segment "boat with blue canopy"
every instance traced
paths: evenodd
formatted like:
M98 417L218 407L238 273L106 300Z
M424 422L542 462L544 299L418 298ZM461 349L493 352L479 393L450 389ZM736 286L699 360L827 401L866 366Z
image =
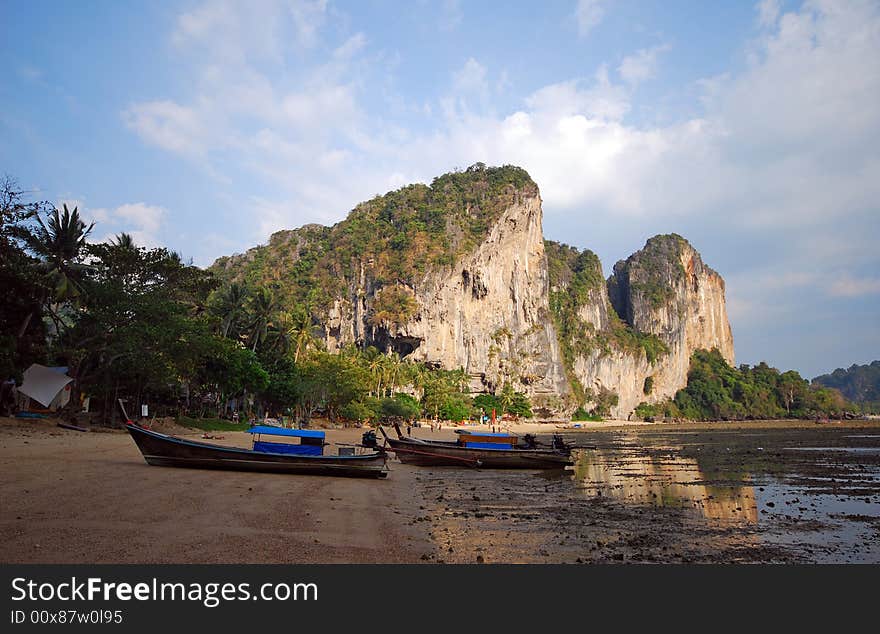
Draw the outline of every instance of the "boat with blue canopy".
M326 440L324 431L292 429L260 425L247 430L253 436L253 447L249 449L211 444L163 434L143 427L129 420L125 426L149 465L255 471L279 473L374 478L383 478L387 475L385 451L381 448L361 445L339 445L337 454L325 454ZM299 442L282 442L281 437Z
M558 469L573 464L571 453L573 446L565 442L560 435L554 435L550 447L542 447L534 436L527 434L521 439L515 434L480 432L465 430L457 430L458 438L454 441L425 440L403 434L399 425L394 424L398 438L392 438L380 427L390 447L401 462L421 466L461 466L485 468L524 469Z

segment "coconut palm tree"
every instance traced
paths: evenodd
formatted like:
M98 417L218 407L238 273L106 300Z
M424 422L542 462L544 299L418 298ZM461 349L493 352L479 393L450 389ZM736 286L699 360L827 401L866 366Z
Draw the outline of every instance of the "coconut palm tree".
M38 265L44 288L43 296L40 303L44 304L56 326L56 331L60 334L61 319L57 313L57 305L66 301L75 301L82 293L82 282L84 274L89 267L82 262L86 241L94 226L94 223L87 225L81 218L76 207L71 212L65 203L62 212L53 207L45 221L39 215L35 216L37 223L33 230L22 235L27 247L40 260ZM33 315L32 311L24 320L19 330L18 337L23 336Z
M41 261L46 280L52 290L50 298L56 303L80 296L83 272L88 268L81 261L87 238L94 227L94 223L87 225L81 218L75 206L72 213L64 203L63 213L54 207L46 222L38 216L36 218L38 225L27 242L30 249Z
M111 242L111 244L119 248L133 250L137 248L137 247L131 235L124 232L120 232Z
M233 282L221 292L219 310L221 314L221 322L220 335L225 338L228 337L230 329L238 317L242 314L247 296L245 289L237 283Z
M255 352L259 343L267 338L269 330L278 307L277 302L271 290L262 286L257 293L252 299L250 307L251 311L249 342L253 351Z
M318 337L315 336L315 329L311 315L307 310L300 308L292 313L290 324L287 331L291 342L294 353L294 363L296 364L300 359L310 348L315 349L318 344Z

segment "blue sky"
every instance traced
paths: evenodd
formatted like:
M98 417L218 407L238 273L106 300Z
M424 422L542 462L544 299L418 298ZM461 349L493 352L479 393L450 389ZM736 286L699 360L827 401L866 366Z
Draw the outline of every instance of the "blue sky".
M313 222L336 223L361 199L477 162L522 165L539 184L544 202L545 236L597 251L608 274L615 261L637 250L655 232L680 232L725 279L738 361L799 369L806 377L880 356L880 1L651 2L592 0L545 2L352 2L277 0L250 2L9 2L0 3L0 56L6 73L0 85L0 168L41 199L75 204L97 223L98 240L126 229L142 244L170 246L201 264L265 241L272 231Z

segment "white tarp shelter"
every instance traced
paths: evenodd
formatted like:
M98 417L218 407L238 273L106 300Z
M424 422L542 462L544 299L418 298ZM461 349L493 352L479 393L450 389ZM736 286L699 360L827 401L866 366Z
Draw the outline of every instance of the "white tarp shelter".
M17 388L18 392L24 394L40 403L45 407L49 407L73 379L62 371L37 364L33 364L23 373L23 384Z

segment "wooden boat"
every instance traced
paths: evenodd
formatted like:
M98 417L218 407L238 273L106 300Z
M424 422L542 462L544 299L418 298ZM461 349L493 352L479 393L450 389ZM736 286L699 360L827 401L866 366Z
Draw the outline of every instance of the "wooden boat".
M423 440L404 435L398 425L394 425L398 438L392 438L380 427L390 447L403 463L421 466L463 466L467 467L517 469L556 469L563 468L573 463L571 456L571 446L565 444L560 437L555 437L553 448L538 448L532 437L528 443L520 443L517 436L510 434L493 434L470 432L460 433L458 441L443 441Z
M184 439L155 432L130 421L125 426L149 465L161 466L203 468L281 473L373 478L383 478L387 476L385 452L381 449L356 455L351 447L340 450L340 455L324 455L324 432L258 426L247 431L254 435L254 449L249 449L223 446ZM302 439L302 444L290 444L261 440L262 436L284 436Z

